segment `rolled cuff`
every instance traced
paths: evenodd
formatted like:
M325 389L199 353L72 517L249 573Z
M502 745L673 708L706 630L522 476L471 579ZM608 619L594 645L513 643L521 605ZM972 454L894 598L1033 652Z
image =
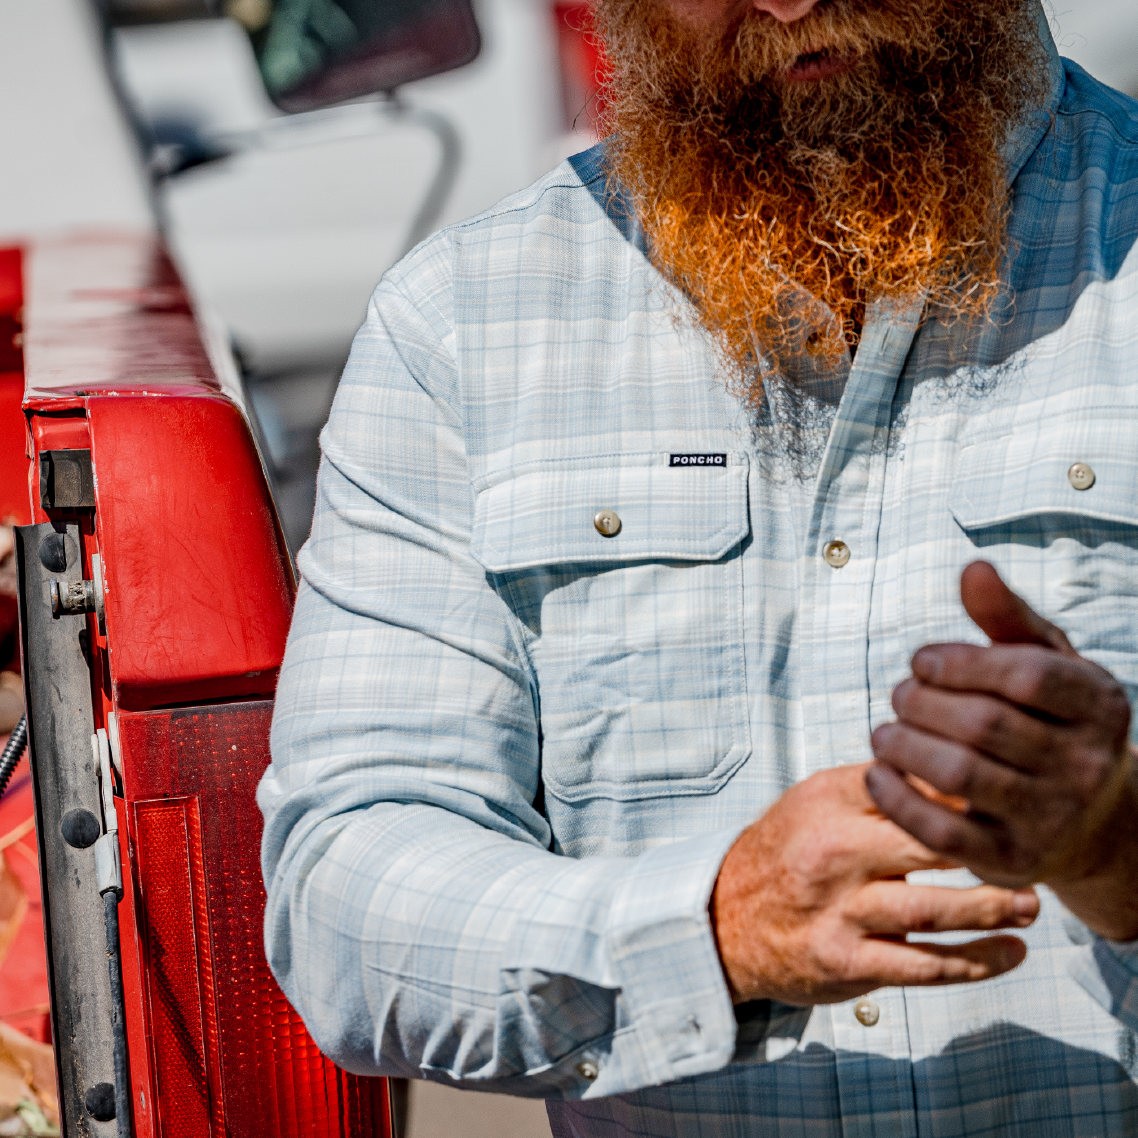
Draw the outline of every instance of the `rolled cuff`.
M707 908L722 861L739 833L735 831L698 837L653 850L638 857L634 868L617 887L611 904L607 946L613 986L620 988L620 1026L610 1039L607 1053L575 1058L578 1070L591 1062L598 1073L580 1097L601 1097L714 1071L727 1065L733 1058L738 1027Z

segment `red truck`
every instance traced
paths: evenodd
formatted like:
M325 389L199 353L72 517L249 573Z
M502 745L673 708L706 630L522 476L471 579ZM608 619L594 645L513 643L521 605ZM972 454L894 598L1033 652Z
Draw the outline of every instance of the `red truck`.
M0 517L16 518L19 626L61 1133L70 1137L114 1135L143 1138L392 1135L396 1128L389 1081L348 1075L322 1056L269 972L263 949L264 894L259 863L260 817L253 795L266 764L274 692L295 593L295 575L255 436L219 344L210 342L159 235L143 229L32 236L0 249ZM288 74L271 93L284 109L305 110L380 90L465 62L478 50L478 32L467 0L410 0L401 4L340 0L357 35ZM18 727L7 753L14 759L21 743Z

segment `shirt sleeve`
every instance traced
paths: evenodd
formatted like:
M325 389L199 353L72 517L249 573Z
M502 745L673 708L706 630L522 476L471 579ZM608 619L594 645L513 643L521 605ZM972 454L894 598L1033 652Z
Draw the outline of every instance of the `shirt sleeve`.
M1124 942L1109 941L1095 934L1081 921L1068 913L1064 917L1065 932L1078 950L1070 957L1071 974L1088 994L1131 1031L1138 1031L1138 941Z
M444 258L429 247L417 255L415 304L389 279L378 288L355 343L325 433L313 534L298 559L303 579L277 694L270 765L258 792L265 823L262 854L268 894L265 931L269 964L323 1051L356 1073L426 1077L515 1094L573 1098L606 1096L718 1069L732 1060L737 1027L706 910L710 891L735 831L705 835L628 858L571 858L551 852L551 833L540 807L539 691L511 612L470 554L472 502Z

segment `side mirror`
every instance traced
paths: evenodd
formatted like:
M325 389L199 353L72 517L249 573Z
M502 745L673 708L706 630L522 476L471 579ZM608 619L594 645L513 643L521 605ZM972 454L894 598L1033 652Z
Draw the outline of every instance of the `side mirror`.
M470 0L277 0L263 5L268 17L261 28L250 30L261 74L270 98L280 109L291 113L309 111L380 92L389 92L404 84L462 66L475 58L480 50L480 38Z
M292 113L315 110L381 92L390 92L407 83L463 66L476 58L482 45L470 0L99 0L106 18L112 26L229 16L247 29L268 95L281 110Z

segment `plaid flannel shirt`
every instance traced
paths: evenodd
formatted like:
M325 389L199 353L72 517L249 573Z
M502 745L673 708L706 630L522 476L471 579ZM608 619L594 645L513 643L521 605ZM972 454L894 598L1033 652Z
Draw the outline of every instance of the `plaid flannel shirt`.
M735 1014L721 973L706 906L722 857L739 832L791 785L814 771L868 759L870 729L892 717L888 699L916 647L933 640L983 640L958 605L959 570L978 555L994 562L1016 590L1135 693L1138 680L1138 106L1054 56L1053 103L1021 128L1009 152L1014 191L1009 315L970 337L911 306L870 305L857 357L831 366L804 352L792 383L772 378L760 413L735 398L682 298L652 268L597 150L578 156L496 208L432 237L382 278L354 346L326 429L314 530L298 561L304 578L278 691L271 764L262 784L267 952L277 976L323 1048L346 1068L546 1098L556 1136L1115 1136L1138 1134L1138 948L1095 938L1047 892L1021 968L982 985L878 990L879 1021L864 1027L848 1003L804 1009L759 1002ZM849 563L835 569L821 555L831 539L847 543ZM1094 469L1094 486L1078 491L1067 474L1076 461ZM593 523L602 508L619 515L620 532L607 537Z

